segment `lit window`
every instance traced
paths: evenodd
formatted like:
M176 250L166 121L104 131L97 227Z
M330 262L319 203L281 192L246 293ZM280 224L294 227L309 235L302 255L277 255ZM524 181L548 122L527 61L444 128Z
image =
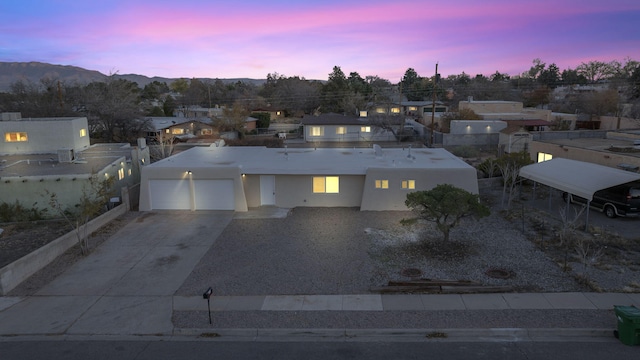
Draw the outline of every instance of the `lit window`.
M277 111L276 114L276 116L280 116L281 115L281 111Z
M27 133L25 132L7 132L9 133L5 133L5 141L8 142L25 142L28 140Z
M389 187L389 181L387 180L375 180L375 188L382 189L388 189Z
M167 129L166 128L165 133L169 134L171 132L169 131L171 130Z
M396 107L392 107L394 108L391 108L391 113L400 113L400 108Z
M361 128L361 132L366 133L370 133L371 131L371 127L369 126L362 126Z
M385 109L380 107L375 109L376 113L381 114L382 114L386 113Z
M84 137L88 134L87 133L86 129L82 128L81 130L80 128L79 134L80 132L80 137Z
M405 189L415 189L415 180L403 180L402 183L402 188Z
M416 106L410 106L408 107L409 111L416 111L418 110Z
M324 127L314 126L312 127L311 128L311 136L323 136L324 134Z
M313 193L339 193L339 177L335 176L329 176L325 177L313 177Z
M551 154L539 152L537 161L538 163L543 162L549 160L551 160L553 157L553 155Z
M346 127L342 126L340 126L336 128L336 134L341 135L343 135L347 133Z
M184 134L184 129L180 128L173 128L171 131L172 134L177 135Z
M367 115L368 115L366 110L362 110L359 113L361 118L362 117L367 117Z
M120 180L124 179L124 169L122 168L121 167L118 171L118 179Z
M132 172L131 168L130 170L129 168L127 172L128 176L131 176Z
M201 132L202 135L212 135L212 129L202 129Z

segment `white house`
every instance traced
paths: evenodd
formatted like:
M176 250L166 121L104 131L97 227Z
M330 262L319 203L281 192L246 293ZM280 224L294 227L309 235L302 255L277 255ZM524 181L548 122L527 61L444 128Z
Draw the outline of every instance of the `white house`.
M303 207L358 207L362 210L407 210L405 203L407 192L428 190L440 184L448 183L473 193L478 193L476 170L465 162L443 149L435 148L381 148L375 144L372 148L316 148L217 147L213 145L209 147L196 147L142 168L140 202L140 211L161 210L225 210L246 211L250 208L268 205L286 208Z
M370 141L396 141L396 137L393 132L388 129L381 127L374 121L367 117L362 117L332 113L316 115L305 115L301 122L304 133L304 138L306 142L347 142ZM399 127L400 118L392 118L395 123L389 125L394 125Z
M123 187L131 187L139 182L141 166L150 163L149 152L144 139L140 139L136 148L127 143L111 143L90 145L86 118L52 118L22 119L19 113L3 113L0 122L0 185L0 202L12 204L18 202L26 207L49 208L46 193L55 193L63 207L73 207L81 198L83 189L88 188L91 176L100 179L114 179L114 191L116 195Z
M0 155L17 154L39 154L55 152L60 149L67 149L76 152L86 149L91 145L88 132L88 122L86 117L42 118L22 118L20 113L1 113L0 118L0 133L3 141L0 141Z

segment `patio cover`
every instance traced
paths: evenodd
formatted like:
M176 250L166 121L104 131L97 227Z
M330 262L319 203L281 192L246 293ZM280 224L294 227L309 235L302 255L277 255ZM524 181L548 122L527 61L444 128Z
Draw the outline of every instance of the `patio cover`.
M554 159L522 167L519 174L520 176L589 200L593 200L593 194L597 191L636 180L640 180L640 174L585 162L560 158L554 158Z

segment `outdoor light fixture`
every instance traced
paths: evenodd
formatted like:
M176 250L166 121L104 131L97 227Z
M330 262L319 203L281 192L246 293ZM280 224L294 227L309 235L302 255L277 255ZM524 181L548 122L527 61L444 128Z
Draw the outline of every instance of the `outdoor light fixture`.
M191 170L187 170L187 174L191 175L192 173L192 171Z

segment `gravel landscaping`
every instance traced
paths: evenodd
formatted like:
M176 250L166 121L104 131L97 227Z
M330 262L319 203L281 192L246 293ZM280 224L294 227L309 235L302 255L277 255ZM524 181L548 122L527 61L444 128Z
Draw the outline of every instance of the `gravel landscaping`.
M419 222L408 226L401 225L400 220L413 217L412 212L361 212L354 208L295 208L286 218L235 220L227 227L179 290L177 295L194 295L211 285L218 295L256 295L361 294L368 293L371 287L384 285L391 280L408 280L402 271L409 268L421 270L423 278L476 281L484 285L511 286L518 291L540 291L549 292L590 290L574 280L570 273L563 271L509 222L496 212L480 221L466 219L452 231L450 243L443 243L431 224ZM486 274L490 269L504 269L511 275L506 279L497 279Z

